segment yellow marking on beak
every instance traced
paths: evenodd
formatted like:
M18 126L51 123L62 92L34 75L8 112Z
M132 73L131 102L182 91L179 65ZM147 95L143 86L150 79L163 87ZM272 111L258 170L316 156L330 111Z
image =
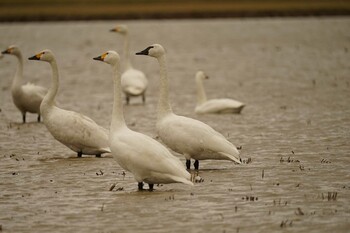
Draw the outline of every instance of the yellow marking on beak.
M101 55L101 60L104 61L104 60L107 55L107 53L105 53Z
M43 52L39 53L35 55L38 60L40 60L40 59L43 54Z

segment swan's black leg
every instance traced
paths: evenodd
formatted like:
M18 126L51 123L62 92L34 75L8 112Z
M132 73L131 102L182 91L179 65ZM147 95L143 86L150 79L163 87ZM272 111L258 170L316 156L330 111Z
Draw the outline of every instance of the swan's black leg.
M195 169L198 170L199 168L199 161L197 160L195 160L194 165Z
M149 191L153 191L154 189L153 190L154 184L149 184Z
M26 113L23 113L22 116L23 123L27 122L26 121Z
M101 156L101 154L96 154L96 157L100 158Z
M143 182L138 182L138 190L141 191L143 190Z
M190 169L191 162L188 158L188 160L186 160L186 168L189 169Z
M82 152L78 152L77 155L77 157L82 157Z
M126 96L126 104L129 105L130 97L128 96Z
M40 114L38 114L38 116L37 121L40 122L41 118Z
M145 104L146 100L145 94L143 94L142 97L143 104Z

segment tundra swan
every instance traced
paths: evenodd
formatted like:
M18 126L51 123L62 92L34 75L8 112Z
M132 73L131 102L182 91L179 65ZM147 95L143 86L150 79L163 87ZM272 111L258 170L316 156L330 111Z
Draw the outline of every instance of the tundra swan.
M205 91L203 85L203 80L210 78L202 71L197 71L195 77L196 84L197 88L197 105L195 109L195 112L199 114L212 113L240 113L242 109L246 106L242 103L238 101L231 99L227 98L215 99L207 100Z
M24 124L26 121L26 112L34 113L38 113L37 121L40 122L40 105L44 97L47 92L46 88L29 83L23 85L23 59L22 54L17 46L13 45L7 48L6 50L2 51L2 54L8 54L16 56L18 60L17 70L13 79L11 88L12 96L13 101L15 105L20 111L22 114L22 118Z
M123 52L125 65L124 63L124 71L122 74L121 79L122 85L122 89L125 95L126 102L128 105L131 97L141 96L144 104L146 100L145 94L148 84L148 80L143 72L132 67L130 59L129 42L130 44L128 29L126 25L118 25L109 31L120 33L124 38L124 47Z
M124 119L121 93L122 89L121 87L120 66L120 56L114 51L109 51L99 56L92 59L102 61L111 65L114 73L114 100L110 132L110 145L113 156L122 168L132 173L138 184L139 191L143 189L143 182L149 183L149 189L153 191L153 185L161 183L182 183L192 185L194 184L189 181L191 177L190 173L186 171L180 160L171 154L167 148L157 141L146 135L130 130L127 126Z
M191 158L195 160L194 166L197 170L199 167L199 160L211 159L222 160L230 160L240 164L241 162L237 148L222 135L203 122L193 119L187 117L179 116L173 113L169 100L168 82L167 73L167 66L164 48L160 44L155 44L140 52L136 53L136 55L146 55L154 57L158 60L160 67L160 91L158 103L157 118L157 130L160 137L165 144L174 151L184 155L186 159L186 165L187 169L190 169L190 160Z
M58 91L59 83L59 77L57 64L53 53L49 50L43 50L43 51L29 58L29 60L36 60L48 62L52 69L52 75L53 81L41 104L40 109L41 114L43 117L43 121L48 130L56 140L67 146L69 148L77 153L78 157L80 157L84 154L89 155L96 155L96 157L100 157L104 153L110 153L108 134L108 130L96 124L93 120L88 117L73 111L68 111L57 107L54 100Z

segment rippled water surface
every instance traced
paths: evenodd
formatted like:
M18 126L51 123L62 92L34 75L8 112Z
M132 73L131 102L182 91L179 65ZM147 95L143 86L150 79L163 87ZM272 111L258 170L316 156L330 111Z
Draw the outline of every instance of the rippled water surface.
M94 56L111 49L121 52L123 46L122 37L108 31L118 23L127 23L130 29L132 54L158 42L166 48L173 108L176 113L198 119L212 126L237 146L242 146L241 155L247 163L239 165L223 161L201 161L199 175L205 180L192 187L180 184L157 186L155 192L138 192L136 183L130 173L123 175L123 171L108 153L99 159L88 155L77 159L75 153L54 140L42 123L36 123L36 115L27 115L29 123L21 125L21 115L12 102L10 87L16 67L16 58L7 56L0 61L0 231L5 232L278 232L348 232L350 228L350 76L350 18L274 18L276 19L148 21L33 23L0 23L0 46L2 50L11 44L19 45L25 58L49 47L56 55L60 72L59 105L63 108L80 112L92 118L107 129L110 123L113 93L110 67L92 60ZM131 56L134 66L145 71L150 81L146 106L140 104L140 99L131 99L132 105L125 107L125 116L129 127L156 138L155 124L158 88L158 64L154 58ZM194 115L195 98L194 73L201 68L211 77L205 83L208 98L229 97L247 103L241 115ZM51 71L47 63L24 60L26 80L49 87ZM108 191L114 183L115 189Z

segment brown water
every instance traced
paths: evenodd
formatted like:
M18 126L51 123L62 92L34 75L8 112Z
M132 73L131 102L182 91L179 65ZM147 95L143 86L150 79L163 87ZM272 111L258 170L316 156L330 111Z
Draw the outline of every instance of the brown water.
M246 162L250 158L251 162L239 165L223 161L202 161L199 174L205 181L192 187L180 184L157 186L154 192L139 192L131 174L122 175L123 171L108 153L101 158L88 157L76 158L75 153L54 140L43 124L35 123L36 116L31 114L26 117L30 123L22 125L20 113L11 101L10 86L16 67L16 58L7 56L0 60L0 231L9 232L281 232L349 232L350 226L350 142L350 18L274 18L276 19L148 21L32 23L0 24L0 48L4 49L11 44L18 44L26 58L47 47L57 55L61 83L58 100L62 108L78 111L89 116L104 127L109 128L112 103L112 72L109 66L93 61L91 58L111 49L122 52L122 37L107 31L118 23L128 23L132 38L132 54L154 43L161 43L167 50L172 104L176 113L201 120L218 130L237 146L242 146L241 154ZM154 58L132 56L134 66L145 71L150 81L146 106L140 105L141 99L131 99L132 105L125 108L126 121L131 128L155 137L155 131L158 79L158 65ZM194 72L202 68L211 78L205 84L208 97L231 97L247 104L241 115L207 115L199 116L194 114L195 99ZM51 70L48 64L26 60L24 72L27 80L46 86L50 85ZM113 184L117 184L113 191L108 191Z

